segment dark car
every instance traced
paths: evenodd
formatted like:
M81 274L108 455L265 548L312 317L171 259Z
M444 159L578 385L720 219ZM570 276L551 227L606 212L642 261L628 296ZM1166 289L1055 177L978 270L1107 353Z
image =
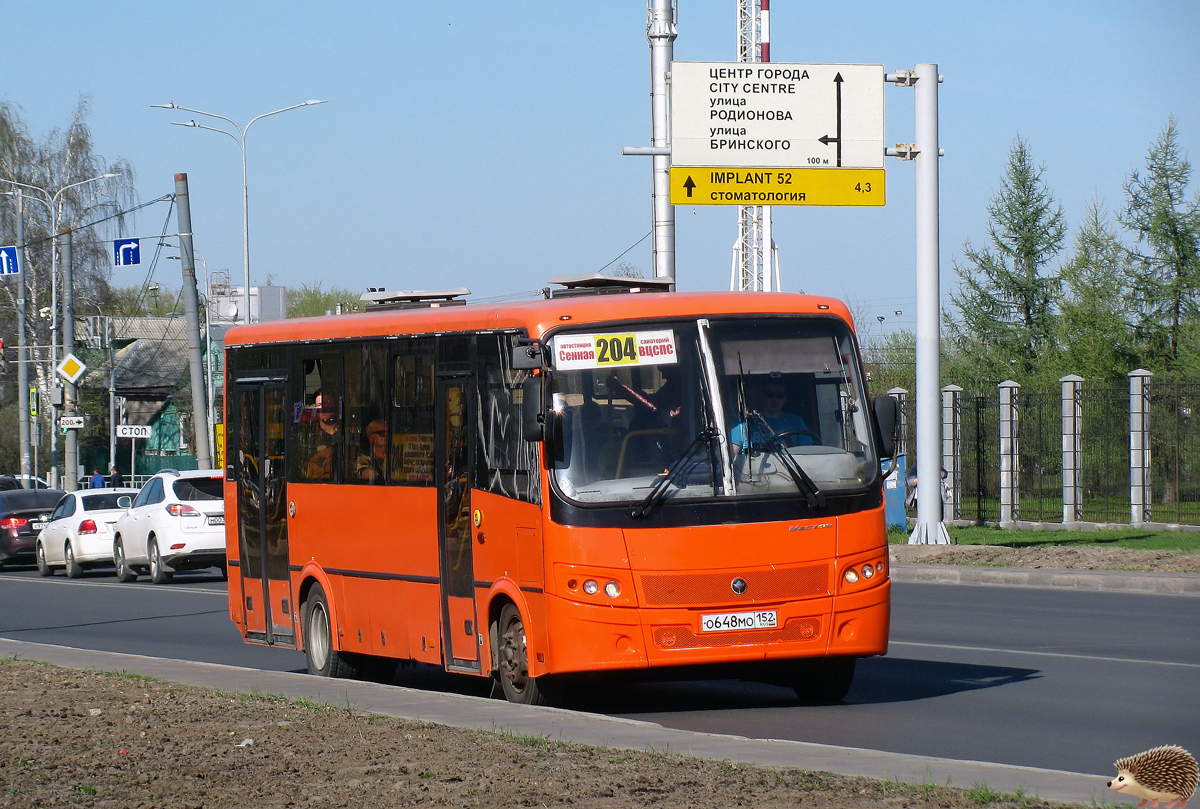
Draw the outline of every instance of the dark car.
M44 479L29 475L22 475L4 474L0 476L0 491L20 489L46 489L50 488Z
M49 515L66 492L58 489L17 489L0 492L0 567L6 564L35 561L35 545L37 537L48 521Z

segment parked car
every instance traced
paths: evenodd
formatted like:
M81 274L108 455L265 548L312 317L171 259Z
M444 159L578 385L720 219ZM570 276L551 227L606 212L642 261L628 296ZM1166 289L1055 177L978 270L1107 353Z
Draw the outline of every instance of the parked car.
M49 489L50 487L46 480L42 478L30 475L20 474L6 474L0 476L0 491L22 489Z
M142 571L148 572L154 584L169 583L177 570L219 567L223 576L227 575L225 546L223 476L222 470L163 470L147 480L127 511L118 518L112 545L112 557L118 580L124 582L134 581Z
M0 492L0 567L16 562L33 562L35 558L35 546L37 535L44 528L53 509L67 492L56 489L15 489Z
M80 578L86 568L112 565L114 528L118 519L131 505L139 490L131 488L111 488L100 490L87 489L67 493L55 507L46 526L37 539L36 560L40 574L51 577L57 567L64 567L68 578Z

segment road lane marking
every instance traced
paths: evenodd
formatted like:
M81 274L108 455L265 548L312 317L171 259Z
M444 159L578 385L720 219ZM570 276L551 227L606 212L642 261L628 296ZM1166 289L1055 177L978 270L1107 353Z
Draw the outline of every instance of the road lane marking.
M108 581L96 581L74 580L54 577L38 578L31 578L12 576L4 576L3 581L24 582L38 584L60 585L74 587L90 587L136 589L146 592L181 592L217 595L228 599L228 593L226 589L219 589L213 590L183 585L155 586L147 586L146 582L138 582L122 583L114 580Z
M1004 654L1027 655L1108 662L1144 664L1200 669L1200 664L1139 659L1034 651L944 644L891 641L888 646L902 646L941 649L957 651L988 652Z

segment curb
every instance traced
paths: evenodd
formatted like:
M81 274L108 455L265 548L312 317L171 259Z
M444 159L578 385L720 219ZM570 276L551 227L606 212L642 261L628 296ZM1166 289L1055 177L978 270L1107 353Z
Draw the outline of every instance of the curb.
M1077 570L1038 568L1012 568L970 565L939 564L896 561L897 553L891 553L890 573L892 581L903 582L1029 587L1034 588L1065 588L1079 591L1135 593L1165 595L1200 596L1200 573L1158 573L1100 570Z
M915 784L947 784L963 789L982 782L1001 792L1032 795L1044 800L1097 806L1108 803L1107 776L1002 764L891 753L884 751L794 741L762 739L669 729L654 723L558 709L525 706L478 697L422 691L401 686L329 679L291 672L275 672L229 666L87 650L0 638L0 655L72 668L137 674L175 683L330 703L372 713L463 728L537 736L586 745L658 752L767 767L804 769Z

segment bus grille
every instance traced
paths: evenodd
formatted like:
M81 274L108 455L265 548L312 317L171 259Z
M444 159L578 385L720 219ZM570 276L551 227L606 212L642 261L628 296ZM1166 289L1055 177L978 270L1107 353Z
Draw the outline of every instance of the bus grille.
M697 634L689 625L654 627L653 634L655 644L661 649L682 649L706 647L722 647L745 644L779 643L812 640L820 637L821 623L820 618L792 618L787 621L783 628L771 630L752 630Z
M641 576L641 583L647 606L697 606L730 603L758 603L828 595L828 564L793 568L749 571L739 576L748 584L745 594L739 597L731 590L731 583L739 574L731 572L649 575Z

